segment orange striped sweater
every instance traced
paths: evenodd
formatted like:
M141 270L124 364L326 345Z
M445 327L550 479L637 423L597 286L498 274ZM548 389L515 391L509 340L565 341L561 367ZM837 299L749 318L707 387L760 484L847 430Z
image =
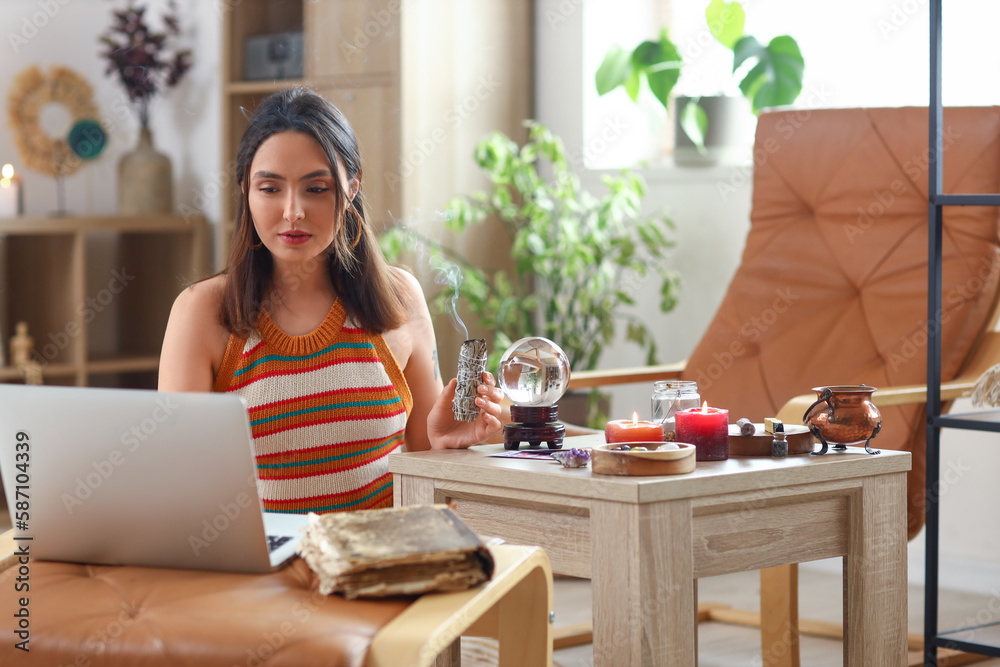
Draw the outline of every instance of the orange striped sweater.
M387 468L387 455L402 448L407 418L413 401L402 372L382 336L352 325L338 299L316 331L300 336L290 336L277 327L262 308L255 331L247 338L231 335L214 390L238 393L247 401L258 470L258 488L265 511L302 513L358 510L393 506L392 477Z

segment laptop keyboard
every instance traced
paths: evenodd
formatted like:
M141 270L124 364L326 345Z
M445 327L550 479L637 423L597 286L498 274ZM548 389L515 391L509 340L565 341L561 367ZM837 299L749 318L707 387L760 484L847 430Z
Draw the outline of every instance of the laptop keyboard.
M284 536L268 535L267 538L268 540L269 552L272 552L279 547L287 542L292 539L291 536Z

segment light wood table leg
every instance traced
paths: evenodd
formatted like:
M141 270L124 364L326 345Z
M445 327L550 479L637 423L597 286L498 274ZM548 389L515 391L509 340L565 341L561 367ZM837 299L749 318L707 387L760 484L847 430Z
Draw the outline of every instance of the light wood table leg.
M761 608L760 624L762 649L762 664L766 667L799 667L798 584L798 566L794 564L767 568L760 570Z
M906 664L907 638L907 612L906 481L904 472L865 478L862 488L851 500L848 553L844 560L845 599L844 604L844 663L849 667L876 665L887 667L901 667Z
M688 667L695 664L696 624L690 500L677 500L668 502L640 504L594 501L591 505L591 546L593 571L601 575L593 578L594 636L594 667Z

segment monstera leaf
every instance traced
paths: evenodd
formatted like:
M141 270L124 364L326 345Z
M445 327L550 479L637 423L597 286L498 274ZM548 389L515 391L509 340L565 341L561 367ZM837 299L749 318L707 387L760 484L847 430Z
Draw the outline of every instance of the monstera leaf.
M711 33L718 41L729 49L733 49L738 40L742 37L745 21L745 12L739 2L725 2L721 0L712 0L706 10L706 21Z
M748 36L742 37L734 47L734 72L745 62L753 58L757 58L757 63L743 79L739 85L742 92L752 103L754 114L764 108L790 104L795 100L801 91L804 66L804 61L796 41L788 35L775 37L767 46L762 45L756 38Z
M658 41L647 40L638 45L631 53L618 46L613 47L606 55L595 75L595 82L599 95L604 95L620 86L624 87L633 101L637 100L642 78L645 77L650 90L659 102L668 110L670 94L678 80L683 61L679 51L663 29Z

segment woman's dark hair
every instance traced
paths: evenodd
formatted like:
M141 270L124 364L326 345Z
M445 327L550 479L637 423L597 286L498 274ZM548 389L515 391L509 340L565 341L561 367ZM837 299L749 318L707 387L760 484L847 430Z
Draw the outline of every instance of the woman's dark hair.
M236 178L241 187L240 201L228 266L226 292L222 305L222 322L230 332L245 336L254 329L258 315L273 284L273 258L256 233L249 209L250 169L257 150L266 139L279 132L300 132L316 140L328 157L333 175L336 210L344 213L330 251L323 258L334 289L349 317L369 332L380 333L400 327L406 317L402 284L382 256L376 235L366 220L363 188L359 189L353 200L349 200L340 181L338 164L344 164L348 182L362 175L360 154L353 130L340 110L326 98L305 88L294 88L280 91L263 100L256 110L241 138L237 155Z

